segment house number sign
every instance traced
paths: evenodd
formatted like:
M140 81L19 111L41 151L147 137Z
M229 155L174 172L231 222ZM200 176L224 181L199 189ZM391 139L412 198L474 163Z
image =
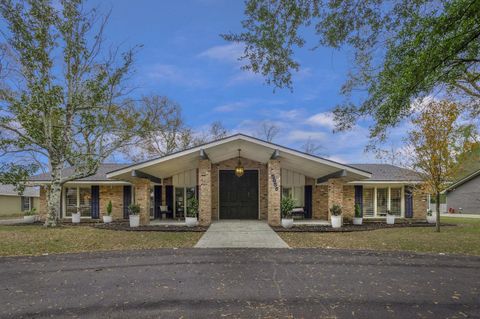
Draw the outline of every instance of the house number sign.
M278 186L276 178L274 174L271 174L272 183L274 187L275 191L278 191Z

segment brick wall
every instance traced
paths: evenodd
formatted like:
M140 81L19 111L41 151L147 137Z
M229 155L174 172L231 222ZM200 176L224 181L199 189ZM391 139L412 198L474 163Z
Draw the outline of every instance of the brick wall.
M208 225L211 223L212 215L212 166L210 160L205 159L199 161L199 171L198 175L199 183L199 225Z
M328 185L314 185L312 192L312 219L328 220Z
M414 190L413 195L413 218L418 219L426 219L427 206L428 206L427 194L421 190L419 188L418 190Z
M281 168L280 161L276 159L272 159L268 161L267 169L268 175L267 180L268 188L268 223L273 226L277 226L280 225L281 215L280 209L281 187ZM274 177L276 181L276 185L274 182Z
M343 188L343 205L342 203L343 218L348 221L353 220L354 214L355 197L354 199L355 193L354 186L352 185L344 185Z
M124 185L100 185L99 190L100 188L100 219L106 212L107 206L109 201L113 202L112 203L112 216L113 220L118 220L123 219L123 209L124 211L123 202L123 191Z
M268 210L267 176L267 165L260 162L253 161L245 158L241 158L242 164L246 170L251 169L258 169L259 173L259 202L260 219L267 220ZM212 220L219 220L219 189L218 185L219 177L219 170L234 170L238 162L238 158L232 158L212 165L211 175L212 177Z
M146 179L137 178L134 183L135 193L135 203L140 206L140 224L145 225L149 224L150 220L150 180Z
M341 180L334 178L327 180L328 196L328 217L329 221L330 219L331 214L329 209L333 207L333 205L338 205L342 207L343 207L343 188L344 184Z

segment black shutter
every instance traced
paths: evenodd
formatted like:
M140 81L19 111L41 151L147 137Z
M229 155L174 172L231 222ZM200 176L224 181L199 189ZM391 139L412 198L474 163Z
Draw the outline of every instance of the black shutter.
M405 217L408 218L413 218L413 192L411 187L406 186L405 189Z
M305 208L304 206L305 214L305 218L312 218L312 185L306 185L304 189L304 202Z
M160 205L161 207L162 200L161 195L162 197L162 186L158 185L155 185L154 188L154 218L160 218L161 216Z
M357 203L360 207L361 215L363 218L363 186L361 185L356 185L354 186L355 190L355 205L357 205Z
M171 185L166 185L166 201L167 209L169 212L173 212L173 186Z
M125 185L123 189L123 217L124 219L128 219L129 217L128 206L131 204L132 200L132 186L129 185Z
M95 186L91 186L91 218L94 219L98 219L100 215L99 214L99 205L100 201L99 194L99 186L97 185L93 185Z

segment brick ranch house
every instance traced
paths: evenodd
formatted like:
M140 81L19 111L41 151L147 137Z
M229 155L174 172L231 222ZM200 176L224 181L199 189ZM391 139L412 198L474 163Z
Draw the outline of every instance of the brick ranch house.
M134 164L103 164L95 175L65 184L62 193L62 218L68 218L79 209L83 218L100 219L109 201L113 204L113 220L128 219L128 205L134 201L141 207L140 218L141 224L145 225L156 219L167 219L182 220L185 216L187 200L192 197L197 197L199 201L198 221L200 225L209 225L213 220L232 219L254 219L267 220L270 225L280 225L280 198L289 195L296 199L297 206L304 208L304 219L330 220L329 208L336 203L342 207L344 219L353 219L355 203L360 204L364 218L385 218L387 209L402 218L424 219L427 211L427 195L416 190L416 186L421 182L413 171L390 165L380 164L354 164L346 165L241 134L238 134L169 155ZM46 186L49 182L49 174L32 176L32 183L41 186L39 215L42 220L46 218ZM244 169L243 176L237 177L234 170L240 164ZM63 174L72 174L72 169L65 169Z

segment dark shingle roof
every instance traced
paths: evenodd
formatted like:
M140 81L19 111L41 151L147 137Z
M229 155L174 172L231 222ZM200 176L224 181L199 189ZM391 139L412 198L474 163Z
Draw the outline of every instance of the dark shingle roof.
M14 186L13 185L5 184L0 184L0 195L15 196L37 197L39 197L39 188L37 187L25 187L23 194L21 195L16 191Z
M420 181L421 179L418 173L412 170L388 164L349 164L350 166L370 172L373 176L368 180L375 181Z
M85 178L78 179L78 181L109 181L106 176L107 173L114 170L120 169L124 167L131 165L129 164L121 164L109 163L101 164L96 174ZM52 180L51 179L50 173L45 173L30 177L30 181L35 182L48 181ZM70 176L75 172L72 167L63 169L62 174L64 176Z

